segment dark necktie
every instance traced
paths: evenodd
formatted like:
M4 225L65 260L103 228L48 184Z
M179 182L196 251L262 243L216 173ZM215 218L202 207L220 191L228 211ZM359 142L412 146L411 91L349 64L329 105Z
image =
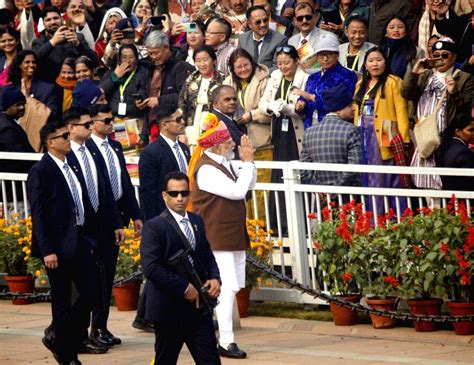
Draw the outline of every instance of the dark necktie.
M179 145L177 141L176 141L173 146L174 149L178 159L178 163L179 165L180 171L186 174L187 173L186 164L184 160L180 151Z
M185 232L186 237L188 240L193 250L195 250L196 246L196 243L195 238L193 234L189 225L190 222L188 218L185 218L181 219L180 223L183 227ZM188 258L191 264L193 264L193 260L191 256L192 255L188 255Z
M264 40L254 40L255 50L254 54L255 54L254 60L258 63L259 55L259 47L263 41Z

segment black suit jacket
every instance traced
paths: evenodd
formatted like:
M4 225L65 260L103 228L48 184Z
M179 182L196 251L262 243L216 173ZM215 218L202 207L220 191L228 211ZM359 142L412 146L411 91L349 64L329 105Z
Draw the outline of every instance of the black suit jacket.
M148 220L160 214L166 207L162 197L162 192L164 189L164 177L169 173L175 171L179 171L179 165L172 150L161 135L156 141L148 145L140 154L139 167L139 171L140 185L139 189L141 206L143 210L144 219ZM190 153L189 149L185 144L179 143L189 163L190 158Z
M150 220L145 223L140 247L142 264L147 282L146 311L145 316L147 320L160 323L175 320L179 317L188 316L195 316L198 312L193 304L184 299L184 294L189 282L186 278L177 275L167 263L170 257L181 249L186 249L182 241L185 237L176 221L167 208L163 214ZM220 281L219 270L205 234L204 222L200 216L188 212L189 217L196 240L196 247L193 253L194 264L203 282L209 279L216 279Z
M122 189L123 193L120 199L116 202L122 221L123 226L129 227L130 219L135 220L140 218L140 210L135 195L135 191L126 167L126 163L123 151L122 146L119 142L109 139L108 140L109 144L116 154L120 163L121 173L120 179L122 184ZM108 176L108 172L106 163L99 149L92 139L86 140L86 145L93 157L98 167L111 182Z
M0 152L15 152L36 153L30 144L26 132L15 121L15 120L6 114L2 112L0 114ZM35 162L27 161L0 160L0 172L10 172L27 173Z
M123 227L121 218L116 204L108 177L103 174L108 172L101 168L94 157L94 161L96 164L98 183L98 189L99 207L97 212L94 212L87 193L87 186L85 177L78 160L73 151L70 151L66 156L68 163L78 178L85 197L84 202L86 213L95 218L88 221L86 225L86 232L96 238L101 238L105 236L110 236L113 231Z
M76 250L79 234L76 224L75 206L74 201L67 182L60 169L53 159L46 153L40 161L33 166L28 176L27 184L32 220L32 256L42 258L53 253L57 255L59 259L72 257ZM83 191L83 202L86 199L84 189ZM86 222L88 218L86 214Z
M442 157L441 166L449 168L467 168L471 169L474 168L474 154L464 143L459 140L454 138L446 150L446 151ZM474 191L474 177L446 176L441 176L443 186L443 190Z

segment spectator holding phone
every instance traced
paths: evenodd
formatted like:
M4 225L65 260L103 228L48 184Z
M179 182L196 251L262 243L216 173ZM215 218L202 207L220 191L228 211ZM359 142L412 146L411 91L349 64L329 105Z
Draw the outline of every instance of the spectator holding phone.
M146 38L152 29L151 18L153 14L154 8L153 4L148 0L137 0L132 8L131 18L133 27L135 31L135 44L142 44L145 42Z
M437 104L441 103L439 110L436 115L438 130L441 134L449 126L456 115L462 111L469 109L474 88L474 76L457 69L455 64L457 47L453 40L447 37L441 37L432 47L434 59L423 58L417 61L411 72L407 72L403 81L402 96L416 103L416 114L418 120L430 116L435 110ZM439 175L412 175L414 185L419 188L432 189L442 189L442 182ZM437 165L434 156L422 158L416 149L411 164L416 167L433 167Z
M322 9L321 12L323 17L323 21L319 28L330 31L336 34L341 42L347 42L347 37L344 29L349 25L348 20L353 16L357 15L368 21L369 14L368 10L368 6L362 6L359 4L359 0L338 0L333 2L330 7Z
M63 19L59 10L54 7L46 7L42 13L43 22L45 28L40 37L33 41L32 49L36 54L38 58L38 77L48 82L54 83L60 72L62 64L65 58L70 57L76 58L82 55L88 56L96 67L98 64L98 59L94 51L86 43L82 34L78 34L71 28L63 24Z
M127 18L126 14L119 8L115 7L108 10L105 14L102 20L99 30L98 35L95 41L95 51L102 65L103 65L102 59L104 55L106 47L112 36L112 32L113 32L118 22L122 19Z
M147 105L146 99L148 95L149 77L148 71L145 67L138 63L138 52L136 47L130 43L122 46L119 50L118 57L118 63L114 70L110 70L101 78L100 86L104 91L107 100L112 110L113 115L122 118L144 118ZM135 97L136 93L140 97Z
M103 61L107 68L114 68L117 61L117 57L118 51L122 45L133 45L135 40L135 34L131 19L129 18L125 18L120 20L116 24L115 29L112 31L110 39L105 49L103 57Z

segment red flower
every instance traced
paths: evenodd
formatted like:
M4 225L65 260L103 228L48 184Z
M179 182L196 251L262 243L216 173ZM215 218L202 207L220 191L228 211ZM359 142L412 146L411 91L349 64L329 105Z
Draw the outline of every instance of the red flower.
M380 215L378 215L378 226L382 228L386 225L386 220L384 216Z
M457 258L458 264L461 269L465 269L469 268L470 264L468 261L466 261L464 257L461 253L458 247L457 249L456 247L455 252Z
M360 215L360 216L355 223L354 228L354 233L359 234L365 234L369 232L370 228L370 226L371 212L366 212L366 214L364 214Z
M331 215L331 211L328 207L324 207L322 210L323 221L327 221L330 220Z
M395 277L391 276L385 276L384 279L384 281L388 283L390 285L394 287L397 287L399 284L398 280Z
M409 209L411 208L406 208L403 213L402 216L402 218L412 217L414 214L413 210Z
M336 228L335 233L345 241L349 243L352 243L352 236L349 228L350 228L346 221L344 220L343 220L340 225Z
M466 276L462 276L460 280L461 285L470 285L471 283L471 279L469 275L464 275Z
M317 250L319 250L320 249L320 245L318 241L313 241L313 247Z
M464 202L460 202L459 205L457 212L460 218L460 220L463 224L468 225L470 224L470 220L468 214L467 215L467 210L465 205Z
M444 242L442 242L440 248L441 253L444 255L446 255L449 250L449 246Z
M308 218L312 220L316 219L317 217L316 213L313 212L308 214Z
M468 252L473 249L474 249L474 226L470 226L468 230L468 234L465 240L465 244L467 244L468 245L470 249L464 251Z
M425 246L429 246L430 244L431 243L427 240L422 240L422 242Z
M446 209L447 209L449 213L454 213L455 204L456 200L454 193L451 197L450 201L447 204Z
M394 208L390 208L388 212L386 213L384 218L386 219L384 220L390 220L396 216L396 214L394 210L392 209Z
M394 230L392 231L397 231L399 227L397 226L399 225L393 225L392 229Z
M413 250L416 256L421 256L421 247L419 245L415 245L414 247L413 245Z
M337 204L333 201L332 201L329 203L332 208L334 208L336 205Z
M352 273L348 272L344 273L342 276L342 280L346 282L350 281L352 278Z

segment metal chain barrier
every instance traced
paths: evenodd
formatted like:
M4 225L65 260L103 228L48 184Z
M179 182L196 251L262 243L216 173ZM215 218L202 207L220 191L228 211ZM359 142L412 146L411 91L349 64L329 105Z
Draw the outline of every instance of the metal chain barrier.
M5 300L24 299L28 300L32 302L51 302L51 295L49 291L46 293L15 293L3 291L4 292L0 292L0 299ZM115 280L113 286L119 286L131 281L135 280L139 277L141 279L143 275L143 271L139 270L127 277L122 278Z
M329 303L331 302L341 306L367 314L383 315L392 319L419 321L436 322L443 323L447 322L474 321L474 315L459 316L437 315L415 315L407 313L402 313L394 311L390 311L370 308L357 303L346 301L338 297L334 297L319 290L315 290L296 281L287 277L271 268L260 261L253 258L254 257L247 256L246 261L259 270L287 286L291 289L295 289L304 294L308 294L316 298L320 298Z

